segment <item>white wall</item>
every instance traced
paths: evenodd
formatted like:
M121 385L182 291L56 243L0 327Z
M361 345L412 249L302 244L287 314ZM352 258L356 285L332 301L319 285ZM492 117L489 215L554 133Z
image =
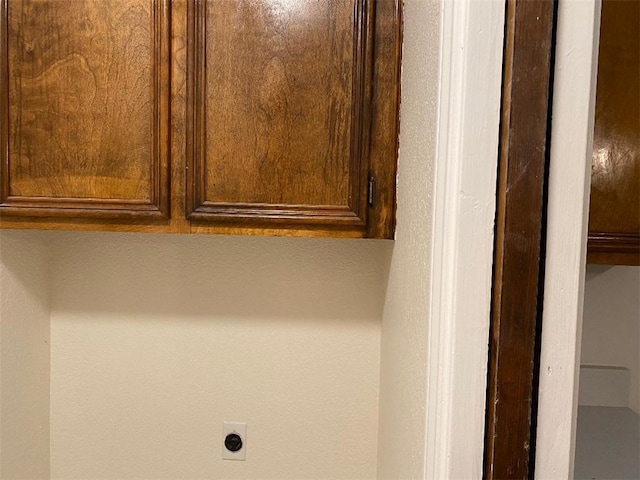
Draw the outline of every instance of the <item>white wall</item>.
M425 449L427 344L431 235L433 163L436 149L440 14L438 1L408 0L404 2L404 32L400 145L398 171L397 228L383 315L381 348L380 397L380 413L378 443L378 478L419 479L424 475Z
M192 478L311 478L370 479L376 476L380 327L382 303L393 242L388 241L86 233L56 233L52 242L51 383L51 479ZM247 462L221 460L221 428L224 421L247 421Z
M24 479L49 479L49 287L46 233L31 234L27 232L0 231L0 384L0 476L3 480Z
M581 365L594 365L617 366L628 368L630 372L629 405L636 413L640 412L640 267L614 266L600 266L593 265L587 267L585 290L582 341Z

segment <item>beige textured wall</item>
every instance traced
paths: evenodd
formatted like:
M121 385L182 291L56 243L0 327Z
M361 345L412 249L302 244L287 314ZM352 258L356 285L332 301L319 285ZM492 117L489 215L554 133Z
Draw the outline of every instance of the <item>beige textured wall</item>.
M425 451L427 339L431 236L433 165L436 149L440 14L438 1L406 0L404 4L404 36L402 82L401 125L398 176L398 197L397 228L383 315L381 343L381 356L378 478L417 479L423 477Z
M41 480L49 478L49 292L47 236L45 232L34 233L9 231L0 231L0 478L4 480L33 479Z
M630 370L630 390L629 407L640 413L640 267L616 266L588 266L585 287L581 364L594 365L623 366Z
M90 479L303 478L370 479L376 476L380 327L381 311L393 242L387 241L85 233L57 233L53 238L51 336L51 479ZM247 461L221 461L221 428L224 421L247 421Z

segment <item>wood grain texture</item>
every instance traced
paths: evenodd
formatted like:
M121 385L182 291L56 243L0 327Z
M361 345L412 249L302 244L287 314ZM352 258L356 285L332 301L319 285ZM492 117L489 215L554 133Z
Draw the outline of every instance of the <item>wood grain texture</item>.
M189 10L192 91L188 99L188 131L193 147L187 154L188 171L187 190L188 217L194 221L212 220L218 223L232 222L250 228L268 223L286 228L301 224L345 227L366 231L369 136L373 62L374 8L376 3L362 0L322 2L227 1L195 1Z
M171 152L170 205L171 217L168 228L173 231L189 234L191 227L190 223L185 216L186 174L186 116L187 82L186 72L187 68L187 4L187 0L171 0L171 115L170 134Z
M640 265L640 2L624 0L605 0L602 5L598 75L592 168L588 247L587 263L598 263Z
M1 213L5 215L59 215L118 216L126 217L139 216L163 217L168 213L169 57L169 3L165 0L104 0L100 1L28 0L3 0L1 16L4 23L2 45L3 76L2 80L3 114Z
M403 27L401 2L397 0L378 0L376 4L375 29L375 52L373 76L374 89L372 95L370 146L369 153L369 172L376 180L375 203L369 206L367 222L367 238L394 238L396 205L396 184L399 126L401 56Z
M500 143L494 272L492 303L485 453L485 477L489 479L531 479L530 450L533 440L531 430L536 357L536 333L540 312L541 267L542 258L546 165L548 152L547 137L548 108L550 95L551 57L553 46L554 4L552 0L508 0L505 36L502 111Z
M133 147L130 141L118 147L148 154L155 144L160 155L160 209L171 218L138 217L140 210L158 211L146 187L151 187L157 157L135 157L130 165L140 171L146 164L152 171L147 177L125 178L116 197L106 182L102 187L110 199L87 197L34 197L10 197L0 211L0 228L25 228L354 237L393 238L395 217L395 179L397 152L401 26L401 8L396 0L358 0L326 2L154 0L150 5L142 0L105 0L102 7L116 2L119 7L141 5L146 7L149 38L144 54L153 53L147 64L156 69L151 78L146 78L149 97L137 104L141 109L156 108L145 124L129 123L128 130L152 128L151 145ZM70 8L65 0L0 0L4 22L8 20L9 5L49 3L51 8ZM74 193L86 194L100 165L99 159L85 171L89 177ZM376 197L370 206L366 200L369 176L376 176ZM204 215L192 214L196 186ZM3 33L1 52L16 48ZM92 11L97 1L81 0L77 4ZM93 61L101 64L102 49L92 53ZM59 172L44 177L45 183L65 175ZM4 146L13 135L7 128L1 140ZM9 103L5 101L2 108L8 119ZM109 35L105 20L101 34ZM80 41L83 32L76 32L74 39ZM9 86L8 74L2 92Z

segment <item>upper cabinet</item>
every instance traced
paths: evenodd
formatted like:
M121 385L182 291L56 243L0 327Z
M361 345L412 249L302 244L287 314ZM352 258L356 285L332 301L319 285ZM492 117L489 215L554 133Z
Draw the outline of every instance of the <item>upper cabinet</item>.
M640 2L625 0L604 0L602 7L594 140L592 167L588 249L588 263L640 265Z
M0 198L3 215L121 216L162 217L167 215L169 91L169 32L166 13L160 1L138 0L117 1L11 0L2 3L2 73L2 145Z
M255 233L393 238L394 225L399 91L400 11L395 0L59 0L2 0L0 7L3 26L0 48L2 56L2 152L0 220L4 228L75 228L230 233Z

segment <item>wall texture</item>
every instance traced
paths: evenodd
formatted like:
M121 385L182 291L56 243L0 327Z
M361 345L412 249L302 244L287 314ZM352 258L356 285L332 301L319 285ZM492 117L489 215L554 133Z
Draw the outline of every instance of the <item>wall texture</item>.
M380 406L378 452L378 478L418 479L423 477L425 457L427 337L430 264L433 166L436 149L440 16L439 1L407 0L404 4L404 32L400 148L399 157L397 230L384 308L381 341Z
M380 320L392 246L388 241L85 233L55 233L52 242L51 376L51 479L82 479L311 478L370 479L376 476L380 327ZM247 421L247 461L221 461L222 422Z
M640 267L614 266L588 266L586 276L581 357L581 365L599 365L627 367L630 372L629 405L636 413L640 413Z
M47 236L45 232L32 233L28 232L0 231L0 478L9 480L26 479L49 479L49 292Z

